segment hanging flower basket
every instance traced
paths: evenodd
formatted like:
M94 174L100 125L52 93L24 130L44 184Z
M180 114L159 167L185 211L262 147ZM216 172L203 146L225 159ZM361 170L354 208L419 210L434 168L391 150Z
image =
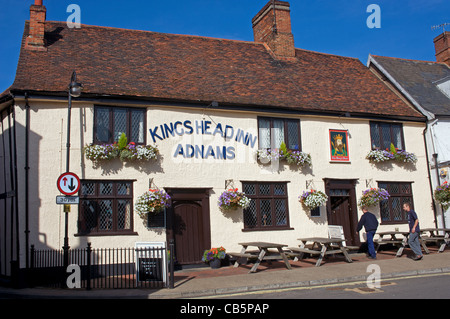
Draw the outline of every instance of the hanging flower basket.
M143 161L156 160L157 156L159 152L156 146L146 145L147 146L137 145L133 142L128 143L126 135L123 132L118 142L111 144L107 144L99 145L91 144L84 147L83 150L86 158L94 162L109 160L120 158L123 162L138 161Z
M446 180L444 183L436 188L434 192L434 196L437 201L441 204L444 210L445 210L450 207L450 185Z
M319 191L311 189L311 190L304 191L302 195L300 196L299 197L299 201L310 210L314 209L318 207L323 206L325 205L328 199L327 195L321 191Z
M415 164L417 161L417 157L412 153L408 152L404 150L398 149L391 143L390 149L382 150L372 150L368 153L366 157L369 161L377 163L389 161L393 160L398 162L405 163L410 163Z
M150 213L156 214L162 211L166 207L170 207L170 197L164 190L152 189L151 189L138 197L135 205L135 209L138 214L141 218L146 219Z
M358 206L363 207L369 207L374 206L380 203L381 201L386 200L390 197L390 194L385 189L381 188L371 188L364 191L363 190L363 194L358 203Z
M248 197L247 198L243 192L239 192L237 188L233 189L230 189L223 192L219 197L218 204L219 208L223 211L236 210L234 209L242 208L244 209L248 207L250 203L250 199Z

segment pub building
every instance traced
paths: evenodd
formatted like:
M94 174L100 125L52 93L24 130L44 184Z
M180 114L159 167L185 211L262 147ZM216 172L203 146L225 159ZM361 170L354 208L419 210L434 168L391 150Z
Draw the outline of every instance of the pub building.
M30 21L26 20L15 81L1 96L0 242L1 274L3 278L28 266L30 247L60 249L64 244L66 215L70 248L85 247L88 242L100 248L134 247L136 243L174 241L176 261L181 265L200 263L204 250L222 246L228 251L240 251L239 242L264 241L296 246L300 237L328 237L328 225L342 225L347 245L360 245L364 240L363 234L356 234L356 224L362 213L357 204L365 190L372 188L385 188L391 197L370 208L380 221L379 231L409 228L401 203L410 202L419 215L422 227L436 227L424 139L425 117L386 85L357 59L295 48L291 30L290 3L282 1L268 1L252 19L254 42L86 25L70 29L65 22L46 21L46 7L40 0L30 6ZM68 166L80 178L79 203L71 205L69 214L54 199L61 194L55 183ZM168 193L171 205L158 214L139 214L137 208L138 198L150 190ZM220 195L231 188L244 192L249 200L245 209L222 210L218 205ZM378 162L368 159L370 151L391 149L391 145L412 155L416 160L404 163L392 161ZM300 202L300 196L311 189L325 193L328 199L317 208L311 209ZM310 162L298 165L278 156L280 147L286 152L310 157ZM127 160L129 150L136 149L156 154L156 158ZM82 85L81 95L68 96L69 83ZM120 143L127 152L117 151ZM267 150L269 156L257 156ZM68 99L71 107L69 124Z

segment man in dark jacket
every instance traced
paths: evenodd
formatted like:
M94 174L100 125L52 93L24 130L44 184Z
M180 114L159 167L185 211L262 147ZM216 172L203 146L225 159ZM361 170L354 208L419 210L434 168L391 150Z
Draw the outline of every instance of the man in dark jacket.
M368 211L367 207L362 207L363 214L357 226L357 233L361 230L364 225L366 233L368 248L368 257L374 259L376 259L376 252L374 246L373 238L376 232L378 225L378 221L376 217L371 213Z

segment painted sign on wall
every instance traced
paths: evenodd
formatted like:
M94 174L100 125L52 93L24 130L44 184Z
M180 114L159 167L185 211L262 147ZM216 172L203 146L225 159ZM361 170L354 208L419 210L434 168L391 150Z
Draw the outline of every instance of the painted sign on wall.
M149 129L150 135L154 143L174 137L181 137L187 135L193 135L217 137L221 137L226 142L233 141L253 148L256 146L257 136L240 128L236 128L232 126L205 120L199 121L184 120L186 121L177 121L161 124ZM194 158L208 159L210 158L226 160L233 160L236 155L236 150L234 146L218 145L207 145L201 144L179 143L176 148L173 157Z

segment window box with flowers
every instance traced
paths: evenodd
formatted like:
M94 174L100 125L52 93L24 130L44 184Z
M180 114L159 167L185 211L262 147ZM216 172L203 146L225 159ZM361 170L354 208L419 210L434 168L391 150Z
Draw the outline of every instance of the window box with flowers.
M367 154L366 159L372 162L377 163L389 161L393 160L394 161L402 163L409 163L414 164L417 162L417 158L414 154L401 149L395 148L393 144L391 144L390 150L386 149L387 150L372 150Z
M358 203L358 206L363 207L369 207L374 206L380 203L381 201L386 200L390 197L390 194L385 189L381 188L369 188L371 189L364 190L362 195Z
M233 189L229 189L225 191L219 196L218 203L219 208L223 211L228 211L235 210L239 208L243 208L244 209L248 207L250 203L250 199L242 192L239 192L237 188Z
M267 164L274 160L285 160L289 164L294 164L301 167L310 166L311 164L311 155L307 153L301 151L293 150L288 150L284 142L282 142L279 149L261 149L257 151L257 157L259 161L263 164Z
M152 189L151 189L138 197L135 205L135 209L138 214L144 221L148 221L151 215L155 215L163 211L165 208L170 206L170 197L164 190Z
M259 161L263 164L267 164L271 162L272 160L276 160L281 158L280 150L278 149L261 149L257 151L257 157Z
M299 195L299 200L307 209L312 210L325 205L328 199L327 195L321 191L317 191L317 190L312 189L310 190L304 191L302 195L300 197Z
M146 145L137 145L133 142L128 143L126 135L123 132L118 141L112 144L106 144L98 145L92 144L84 147L83 151L87 159L97 163L101 161L111 160L119 157L123 162L156 160L157 156L159 152L156 146Z
M434 192L434 196L437 202L438 201L442 206L443 210L445 210L450 207L450 185L446 180L444 183L436 188Z

